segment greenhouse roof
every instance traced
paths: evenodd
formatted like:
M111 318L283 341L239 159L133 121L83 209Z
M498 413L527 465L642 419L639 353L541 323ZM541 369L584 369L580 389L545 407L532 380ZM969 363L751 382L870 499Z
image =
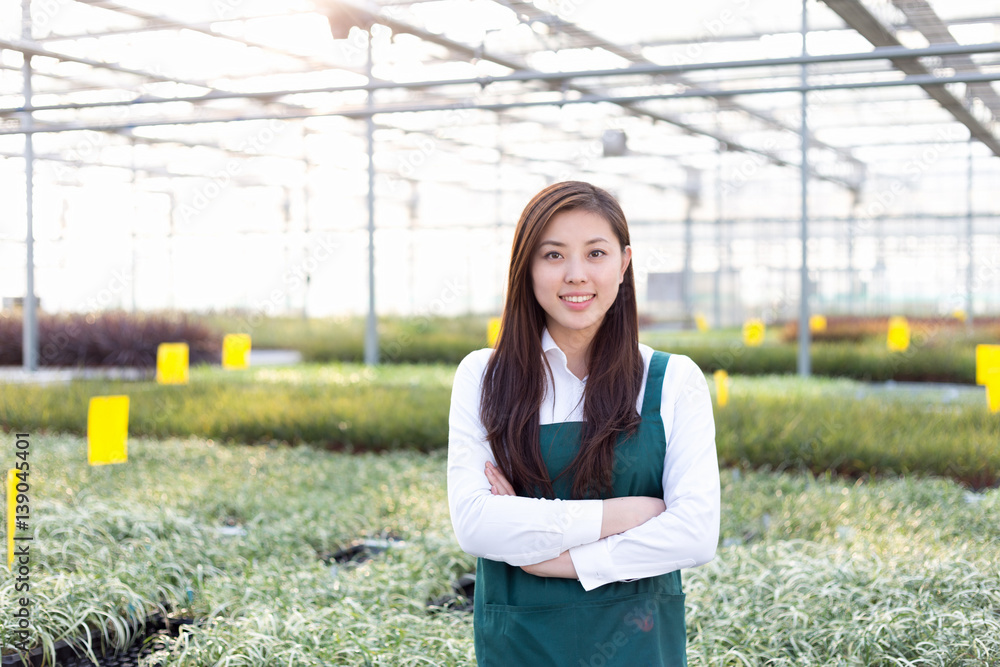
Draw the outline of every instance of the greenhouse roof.
M263 155L250 146L238 120L315 118L305 129L329 127L366 114L367 25L372 25L373 104L377 113L380 147L391 149L408 133L432 133L472 163L497 161L497 124L503 122L502 154L528 170L556 176L576 155L578 139L601 137L606 130L625 131L628 160L596 160L587 168L631 175L659 157L681 168L664 183L687 188L683 168L710 169L718 148L747 152L779 165L797 166L800 158L802 3L797 0L722 0L685 5L682 11L635 0L613 2L490 0L447 0L353 4L320 0L273 3L236 0L166 3L136 0L33 3L30 27L22 29L20 8L9 2L0 16L0 104L4 155L17 155L27 122L38 134L38 154L70 159L84 131L100 131L163 150L139 154L139 167L166 175L196 173L199 160L188 154L203 149ZM1000 95L991 80L1000 77L1000 14L992 0L829 1L808 3L808 36L809 134L813 175L848 189L858 189L868 169L893 168L919 156L928 143L973 140L989 153L1000 155ZM134 157L109 145L87 163L131 166ZM31 122L24 116L23 54L31 54ZM937 52L921 58L871 58L876 49ZM448 175L427 169L417 177L433 180Z
M626 202L631 224L674 229L685 219L708 225L725 220L779 227L733 226L728 233L736 257L739 239L797 240L799 219L830 223L874 219L878 225L854 224L851 235L903 224L892 235L963 234L968 240L997 228L1000 212L991 186L1000 176L1000 10L994 0L717 0L691 4L568 0L294 0L278 3L255 0L34 0L0 6L0 197L24 207L24 158L31 137L38 239L51 242L50 267L72 265L69 252L102 252L82 230L100 209L104 233L130 235L135 273L138 233L175 237L191 234L270 234L257 250L260 263L279 241L290 256L309 247L309 235L323 229L359 234L373 224L380 230L499 230L489 243L497 255L527 198L546 183L572 178L598 182ZM24 261L24 225L15 214L0 224L0 260L9 267ZM410 267L419 264L418 244L410 239ZM719 255L727 241L717 234L709 254ZM368 130L375 171L369 188ZM685 244L706 243L705 232ZM378 208L365 205L371 190ZM489 279L502 285L500 268Z

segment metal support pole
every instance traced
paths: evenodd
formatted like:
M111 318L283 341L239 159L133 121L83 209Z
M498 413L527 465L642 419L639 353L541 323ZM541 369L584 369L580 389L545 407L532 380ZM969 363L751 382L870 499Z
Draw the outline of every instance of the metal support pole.
M693 195L687 194L687 211L685 216L684 225L683 288L684 320L684 328L688 328L693 321L693 275L692 268L693 234L693 223L692 216L694 205Z
M501 185L503 181L503 158L504 154L503 131L504 115L497 111L496 116L497 123L496 128L497 167L495 198L495 237L496 247L503 247L503 191ZM504 287L507 276L507 268L500 254L495 258L496 266L496 278L495 283L497 290L494 294L494 299L492 312L502 315L504 307Z
M860 200L860 188L852 192L852 201L850 211L850 219L847 226L847 267L848 301L846 305L846 314L853 315L863 314L854 310L855 303L860 293L860 282L855 269L856 263L856 248L857 244L855 232L855 223Z
M309 158L308 143L308 130L303 123L303 156L304 174L302 186L302 206L304 226L304 243L308 247L311 236L310 193L310 181L311 163ZM302 320L308 320L308 303L311 280L311 273L308 269L308 264L304 262L306 268L305 275L302 301L301 316Z
M131 279L130 290L131 311L134 315L137 311L136 278L137 256L137 221L141 218L138 203L138 196L136 154L136 143L135 136L130 136L130 158L131 172L130 177L132 200L132 210L133 218L130 225L131 251L130 273Z
M800 306L798 340L798 376L807 377L811 374L810 361L809 298L808 251L808 193L809 171L808 155L809 139L807 114L808 104L808 92L804 89L807 84L807 65L802 64L800 74L803 89L801 96L801 239ZM808 0L802 0L802 55L807 56L808 15L807 10Z
M689 326L694 320L693 252L693 210L700 204L701 182L701 171L687 166L685 191L687 202L687 209L685 218L684 241L683 293L685 316L685 327Z
M367 150L368 154L368 267L369 307L367 319L364 356L366 365L374 365L378 363L378 345L375 303L375 273L374 269L375 257L374 251L375 239L375 208L374 122L373 118L374 100L374 89L368 91L366 102L368 113L366 117ZM373 79L372 74L373 57L372 44L374 39L372 29L369 25L367 49L366 74L370 83Z
M973 191L973 137L970 136L968 146L967 185L967 224L966 232L967 254L966 289L966 329L971 334L974 323L973 311L974 268Z
M24 161L26 192L26 288L23 304L22 332L23 370L30 372L36 371L38 367L39 347L39 338L34 283L33 228L33 168L34 164L33 137L30 132L26 132L24 142ZM32 78L31 55L24 54L22 68L24 105L30 107L32 96ZM30 0L22 0L22 39L31 40L31 27ZM22 115L22 125L27 131L33 128L33 117L31 111Z
M291 188L287 186L282 186L283 199L282 203L283 219L283 228L281 244L282 246L282 269L287 277L291 262L293 251L290 241L292 230L292 197ZM285 312L290 313L292 309L293 297L292 292L285 282Z
M714 327L722 328L721 291L721 285L723 266L722 204L723 200L722 179L723 146L720 141L717 148L717 158L715 183L716 203L716 240L718 263L713 282L713 311Z
M170 205L168 215L168 228L167 251L168 284L167 309L172 312L175 305L174 296L176 287L175 282L175 257L176 233L175 228L176 196L173 192L168 193Z
M417 279L416 262L417 254L415 246L417 235L417 222L419 214L419 204L418 181L414 179L409 181L410 197L408 202L409 236L408 248L409 252L409 281L410 313L415 315L417 300Z

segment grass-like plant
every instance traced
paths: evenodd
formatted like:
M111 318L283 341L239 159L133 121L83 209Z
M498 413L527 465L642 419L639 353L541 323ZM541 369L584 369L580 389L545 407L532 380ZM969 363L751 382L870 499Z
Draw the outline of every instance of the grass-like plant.
M269 317L264 312L234 310L207 314L117 312L69 315L43 315L40 319L40 365L45 366L124 366L150 368L155 365L156 346L161 342L189 341L191 361L219 365L223 336L227 333L245 333L251 335L253 349L284 348L298 350L305 362L361 362L364 358L365 317ZM886 347L884 318L832 319L829 334L816 334L812 347L812 373L819 376L846 377L867 381L932 381L974 384L975 375L974 345L1000 342L1000 324L996 318L978 318L976 328L970 333L951 318L914 319L911 347L907 352L890 352ZM771 326L761 347L744 346L739 328L706 331L659 331L644 327L639 339L655 348L690 356L706 373L721 369L740 374L775 374L796 372L797 354L793 323L785 328ZM386 364L439 363L455 366L469 352L487 346L487 316L442 317L429 315L410 317L382 316L378 321L380 362ZM19 315L0 315L0 366L21 364L21 323Z
M834 317L830 336L817 335L812 346L812 372L818 376L846 377L867 381L926 381L975 383L974 344L1000 342L1000 324L997 319L978 318L977 328L970 334L950 318L914 319L911 347L907 352L890 352L885 345L886 318L855 318L842 327ZM202 320L221 331L251 333L255 348L290 348L299 350L307 362L356 362L364 360L364 318L354 317L305 319L286 317L265 317L260 314L231 312L202 316ZM798 348L787 332L795 327L770 327L760 348L744 346L739 327L703 332L641 330L640 340L660 350L690 355L706 373L723 368L731 373L756 374L796 373ZM379 317L380 358L383 363L437 363L455 365L469 352L486 346L487 316L450 317Z
M157 609L198 619L150 657L172 667L215 665L474 665L471 614L428 608L427 602L449 591L451 581L475 566L456 544L447 512L444 451L350 455L303 447L223 445L208 439L131 439L128 463L94 467L86 464L85 441L77 436L34 436L35 497L32 513L38 555L32 566L33 642L47 648L90 627L101 630L96 645L82 649L92 654L133 642L140 619ZM1000 549L1000 489L976 494L949 480L900 478L857 481L805 474L722 471L722 525L719 554L708 566L683 572L688 620L689 665L988 665L1000 658L1000 593L996 555ZM403 540L372 560L356 565L328 564L320 557L362 536L390 536ZM16 603L10 576L0 582L0 614L9 619Z
M389 364L372 368L357 364L307 364L293 367L260 367L235 372L202 365L192 369L189 386L161 386L152 381L88 380L57 386L5 385L0 393L0 427L41 432L45 430L86 434L87 403L92 395L130 395L130 434L154 437L204 436L223 442L311 444L328 449L437 451L447 446L447 420L454 366ZM730 405L716 410L717 437L721 462L749 467L790 468L855 475L918 473L952 477L978 489L1000 482L1000 420L987 411L984 392L894 392L847 380L733 376Z

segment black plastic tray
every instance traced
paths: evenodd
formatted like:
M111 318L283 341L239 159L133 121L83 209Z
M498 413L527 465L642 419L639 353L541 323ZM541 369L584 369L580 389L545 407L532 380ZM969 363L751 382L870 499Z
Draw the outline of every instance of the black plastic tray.
M139 657L153 651L162 637L177 637L181 626L193 623L193 619L172 617L165 617L158 613L148 617L132 645L122 653L116 654L112 651L101 653L94 651L100 662L96 663L82 653L87 642L81 636L71 641L61 639L55 643L56 667L134 667L138 665ZM31 649L28 653L5 655L0 661L0 665L22 667L41 667L43 660L44 649L39 646ZM92 629L90 635L90 645L99 649L102 639L101 632L97 629Z

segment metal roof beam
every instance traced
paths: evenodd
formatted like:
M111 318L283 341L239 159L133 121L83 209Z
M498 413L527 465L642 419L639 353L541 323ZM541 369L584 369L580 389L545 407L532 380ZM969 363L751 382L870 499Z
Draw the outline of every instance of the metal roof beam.
M881 60L902 56L915 57L971 53L983 53L1000 52L1000 43L970 45L947 45L916 49L902 47L878 49L869 52L827 55L702 63L679 65L637 65L624 68L554 72L516 71L508 75L401 82L378 80L364 84L247 92L215 91L202 95L164 98L156 97L142 97L119 101L38 105L27 107L0 108L0 114L20 112L92 108L154 103L183 102L200 103L214 100L243 98L272 99L296 94L344 92L364 90L401 89L418 89L472 84L484 87L491 84L515 81L529 81L564 82L570 79L652 75L689 71L730 69L803 64L815 64Z
M218 32L206 27L201 23L185 23L171 20L161 16L130 7L125 6L111 0L75 0L81 4L127 15L143 20L154 25L166 21L180 27L204 34L216 38L235 42L244 46L255 47L276 54L306 62L317 66L334 67L360 74L364 74L364 68L353 68L285 50L264 43L252 41ZM257 17L248 17L241 20L249 20Z
M921 33L932 45L945 44L955 44L956 42L948 27L925 0L893 0L893 4L905 14L910 25ZM990 110L994 118L1000 117L1000 96L988 82L987 83L969 84L968 89L970 96L978 97ZM958 72L980 72L980 68L968 54L942 58L945 65L953 68Z
M27 56L36 56L50 58L61 61L83 64L96 68L127 74L160 82L180 83L193 86L211 89L210 85L200 82L187 81L162 75L152 72L124 67L116 63L103 62L50 50L40 43L24 40L14 40L0 38L0 48L19 52Z
M377 22L390 28L395 32L402 32L412 34L423 40L443 46L454 52L473 58L488 60L515 71L532 71L525 63L489 53L482 48L477 48L466 45L387 16L378 15L374 17ZM636 116L649 118L676 126L689 133L708 137L726 145L731 150L761 155L774 163L792 167L800 165L789 163L770 151L753 148L737 141L733 138L717 132L695 127L669 115L648 110L635 103L609 99L607 101L614 103ZM852 190L859 186L856 182L813 172L814 176L823 180L827 180ZM571 85L567 87L589 95L594 95L594 90L578 85ZM355 11L365 11L355 7Z
M876 47L901 46L901 42L896 37L892 30L884 25L858 0L822 0L848 24ZM959 121L969 129L971 135L989 148L995 155L1000 156L1000 141L991 128L984 124L958 99L944 85L934 84L921 84L921 88ZM929 75L930 71L918 61L912 58L895 58L891 60L896 67L908 75L923 76ZM995 118L989 125L995 125Z
M135 76L158 82L177 83L207 89L210 93L224 94L231 91L219 90L207 82L199 81L194 81L163 75L153 72L124 67L116 63L103 62L51 50L38 43L24 40L13 40L0 38L0 50L6 49L19 52L26 56L37 56L50 58L61 61L84 64L97 69L103 69ZM266 104L275 102L268 96L251 96L247 98ZM302 110L303 106L282 102L277 102L283 107L294 110ZM174 98L160 98L153 97L146 98L165 102L178 101ZM144 125L142 122L125 123L123 127ZM25 111L33 107L24 107ZM92 129L101 129L99 126ZM116 106L113 104L105 106ZM99 104L93 106L103 106Z
M579 35L589 41L591 45L600 47L632 63L655 64L632 51L569 22L556 15L542 10L524 0L493 0L521 14L539 19L554 27L568 29L570 35ZM799 129L785 124L764 111L743 106L727 98L726 108L740 111L761 121L773 129L799 134ZM812 136L808 136L809 146L830 151L850 164L858 179L864 168L863 164L847 151L818 140ZM686 85L696 87L694 83L687 80L682 76L677 76L678 81ZM857 188L857 183L842 182L844 186L852 190Z
M216 24L231 23L262 18L276 18L294 15L294 13L279 13L237 17L228 19L219 19L210 21L186 22L163 18L148 22L144 25L128 28L109 29L100 31L69 34L52 34L35 40L41 43L57 41L68 41L122 35L128 35L143 32L185 28L193 30L204 29ZM229 36L217 33L216 37L233 39Z
M430 111L456 111L477 109L495 111L519 108L605 102L629 108L631 104L660 100L705 97L718 97L772 93L910 86L937 85L1000 80L1000 72L944 77L929 75L907 77L895 80L883 81L760 88L736 90L690 90L669 94L624 95L584 94L577 97L523 101L470 103L463 101L402 105L392 105L370 108L364 107L346 107L334 110L301 109L286 113L269 112L252 115L164 119L129 121L113 124L64 124L22 129L0 130L0 135L45 133L87 130L102 130L146 126L181 125L270 119L285 120L333 116L358 118L387 113L406 113ZM788 163L769 152L742 145L702 129L687 125L674 119L662 118L654 112L644 108L635 111L639 115L674 124L691 134L706 136L727 144L728 149L756 153L781 164L797 167L797 163ZM816 173L817 177L844 185L845 181Z
M669 46L682 46L712 43L746 42L757 41L764 37L770 37L776 35L794 34L799 35L801 31L797 28L785 30L774 30L766 32L744 32L725 35L706 35L690 38L660 39L635 43L637 47L642 48ZM959 25L985 23L1000 23L1000 15L990 15L949 19L948 25ZM855 32L849 27L831 27L815 26L811 29L827 32L841 31L846 32Z

